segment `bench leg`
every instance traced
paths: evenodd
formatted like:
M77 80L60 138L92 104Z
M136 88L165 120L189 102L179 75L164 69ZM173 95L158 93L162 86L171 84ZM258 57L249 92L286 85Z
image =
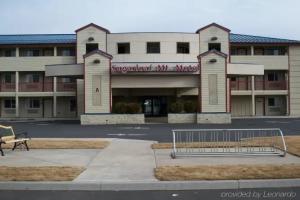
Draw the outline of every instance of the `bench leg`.
M12 150L13 152L17 146L17 142L15 142L13 147Z
M29 150L29 148L27 144L27 141L24 141L24 144L27 150L28 152Z

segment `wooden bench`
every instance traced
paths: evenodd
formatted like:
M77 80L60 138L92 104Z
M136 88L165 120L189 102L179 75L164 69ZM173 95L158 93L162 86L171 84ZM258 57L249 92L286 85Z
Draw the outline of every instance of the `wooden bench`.
M29 140L27 132L22 131L20 132L16 132L16 134L11 126L4 126L0 125L0 151L2 156L4 156L4 153L2 149L2 144L10 144L14 143L12 150L14 150L18 147L25 147L28 152L29 150L29 146L28 148L27 141Z

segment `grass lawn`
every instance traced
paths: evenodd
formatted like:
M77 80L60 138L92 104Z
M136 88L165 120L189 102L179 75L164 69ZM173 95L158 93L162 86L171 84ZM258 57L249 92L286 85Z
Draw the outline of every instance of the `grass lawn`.
M109 141L101 140L69 140L59 139L55 140L37 139L33 139L28 141L28 145L30 149L102 149L106 148L109 144L110 143ZM6 144L2 146L4 147L2 148L12 148L13 144Z
M298 156L300 156L300 136L284 136L287 147L288 154L289 153ZM152 144L152 149L171 149L172 147L172 143L156 143ZM192 144L184 144L185 147L191 147L189 148L198 147L217 147L214 143L208 142L203 145L205 146L200 146L200 145L196 143ZM233 147L238 144L234 142L227 142L226 145L223 141L222 145L224 145L227 147ZM251 141L253 142L244 143L244 145L256 146L255 145L255 140ZM178 145L179 148L183 146ZM267 139L266 142L267 144Z
M0 166L0 181L70 181L74 180L77 176L85 170L85 168L81 167L74 167L58 166L54 166L48 167L50 166L40 167L14 167Z
M252 179L273 179L296 178L300 178L300 165L289 164L285 165L236 165L202 166L164 166L155 168L155 174L156 178L162 181L168 181L191 180L229 180Z

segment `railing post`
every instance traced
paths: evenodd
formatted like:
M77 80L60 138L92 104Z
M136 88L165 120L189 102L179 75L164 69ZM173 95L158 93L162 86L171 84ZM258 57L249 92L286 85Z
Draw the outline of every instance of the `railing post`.
M255 80L253 74L251 77L251 90L252 104L252 116L256 115L255 114L255 106L256 108L255 103L255 81L254 83Z

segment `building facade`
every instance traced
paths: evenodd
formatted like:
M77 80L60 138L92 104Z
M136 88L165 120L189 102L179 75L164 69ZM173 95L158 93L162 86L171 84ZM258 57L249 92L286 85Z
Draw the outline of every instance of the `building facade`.
M231 117L260 116L300 116L300 41L237 34L233 34L228 28L212 23L192 33L112 33L108 30L95 24L90 24L75 31L75 34L0 35L0 119L41 118L80 118L83 124L122 123L144 123L148 118L159 117L166 117L170 123L190 122L197 123L226 123L230 122ZM129 104L139 107L136 115L136 111L127 113L121 108Z

